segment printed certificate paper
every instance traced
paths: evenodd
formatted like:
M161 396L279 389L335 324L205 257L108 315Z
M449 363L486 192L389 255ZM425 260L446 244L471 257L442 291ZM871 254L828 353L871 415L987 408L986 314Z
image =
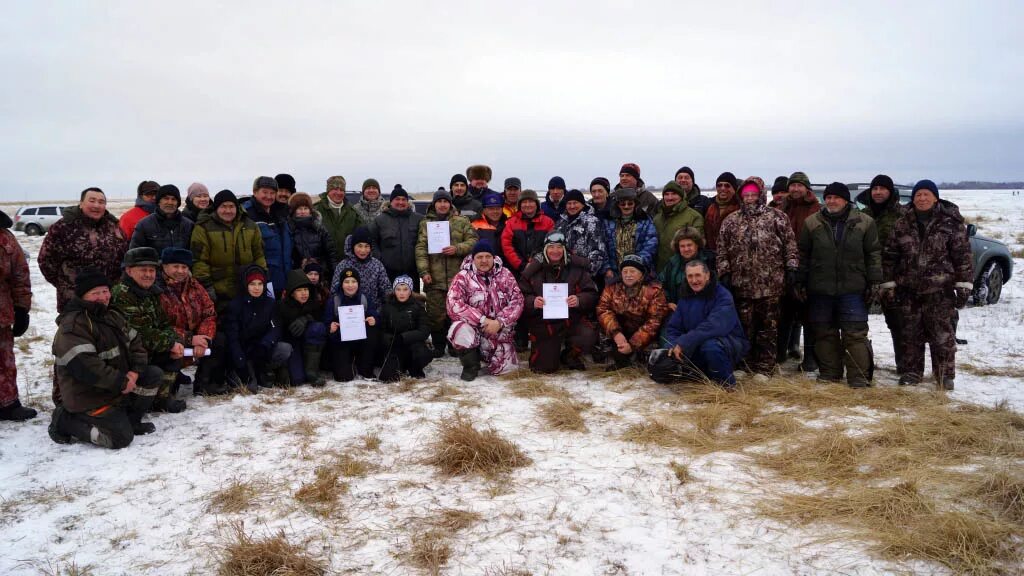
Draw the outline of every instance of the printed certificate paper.
M451 245L450 224L448 221L433 221L426 224L427 228L428 254L440 254L444 248Z
M566 319L570 316L567 302L568 292L568 283L544 283L542 297L544 301L543 312L542 318L546 320L557 319Z
M351 306L342 306L338 308L339 328L340 340L344 342L349 341L361 340L366 338L366 319L362 305L353 305Z

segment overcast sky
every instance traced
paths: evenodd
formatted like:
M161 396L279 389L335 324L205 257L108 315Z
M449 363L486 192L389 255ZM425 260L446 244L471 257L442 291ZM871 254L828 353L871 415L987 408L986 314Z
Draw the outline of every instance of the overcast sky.
M246 193L257 174L293 173L301 191L321 192L327 176L341 173L355 190L365 177L378 177L386 193L398 181L411 191L435 189L472 162L492 165L498 190L504 177L520 176L526 186L543 190L550 175L563 175L571 187L585 187L595 175L614 179L622 162L637 162L648 185L662 185L685 163L706 189L722 170L765 178L804 169L814 182L866 181L881 171L898 180L1024 180L1024 2L624 2L238 2L68 2L6 2L0 29L0 67L4 72L0 155L5 199L75 197L85 186L100 185L114 198L133 196L139 180L151 179L185 188L193 181Z

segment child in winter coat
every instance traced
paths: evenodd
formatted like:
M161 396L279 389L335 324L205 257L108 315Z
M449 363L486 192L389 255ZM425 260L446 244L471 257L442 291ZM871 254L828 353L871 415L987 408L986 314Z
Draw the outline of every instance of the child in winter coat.
M390 382L398 380L401 372L407 372L413 378L425 378L423 368L431 362L433 355L425 345L430 333L424 304L420 301L423 297L412 292L413 283L412 278L403 274L395 279L392 293L387 296L381 314L382 348L385 352L385 358L379 377L381 381Z
M283 332L283 340L292 346L293 351L289 359L288 366L292 383L296 385L305 382L322 387L326 381L319 374L319 368L322 351L327 339L327 329L324 323L318 320L324 303L316 293L314 285L301 270L293 270L289 273L286 294L277 309L277 323Z
M333 291L324 311L324 324L329 325L329 352L335 381L348 382L353 380L356 372L363 378L372 379L374 354L378 340L377 328L380 320L378 312L360 288L360 274L353 268L343 268L338 275L339 283L337 291ZM338 307L357 305L363 306L367 338L360 340L342 341L339 333L340 327L338 315Z
M243 271L241 283L246 290L231 300L223 319L224 329L233 370L227 380L238 386L245 386L252 392L257 392L259 387L269 387L276 384L287 386L291 383L287 367L287 363L292 352L291 344L281 341L281 328L275 321L276 301L266 292L267 271L258 265L249 265Z
M313 293L321 303L326 302L330 296L330 286L329 282L330 278L325 278L323 275L324 267L318 262L309 262L302 269L308 279L314 285Z
M357 272L361 289L373 310L380 310L390 287L386 270L382 262L372 255L371 234L367 228L360 226L349 236L350 244L346 246L346 257L335 269L331 285L331 294L339 292L339 283L341 279L341 272L346 269L352 269Z

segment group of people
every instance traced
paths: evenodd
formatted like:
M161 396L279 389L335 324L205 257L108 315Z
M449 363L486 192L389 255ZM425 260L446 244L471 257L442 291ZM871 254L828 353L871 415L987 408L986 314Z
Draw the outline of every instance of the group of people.
M656 382L703 379L735 387L737 369L763 381L791 356L821 380L868 386L875 368L866 319L871 302L880 302L893 337L901 386L923 381L925 343L931 346L933 372L940 387L952 390L955 376L952 319L972 291L972 266L966 228L955 205L940 199L936 184L924 179L914 186L912 205L902 206L891 178L879 174L855 205L845 184L830 183L819 203L804 172L775 179L770 203L764 182L758 176L740 180L727 171L716 179L715 196L703 196L689 167L680 168L657 198L641 179L639 165L623 164L616 184L594 177L587 194L551 177L544 199L511 176L500 192L490 189L491 168L475 164L434 193L423 216L400 184L384 199L377 179L364 180L358 202L347 201L345 178L333 175L317 198L298 191L290 174L256 178L249 198L225 189L212 196L204 184L192 183L183 202L177 186L140 182L135 206L117 219L107 211L104 191L88 187L46 235L38 256L40 270L57 291L58 329L53 342L55 407L48 433L55 442L82 441L117 449L155 428L142 418L147 411L180 412L191 395L303 384L324 385L324 370L336 380L422 378L431 361L448 353L461 359L463 381L515 370L519 352L529 351L529 367L538 373L585 369L587 358L612 370L642 365ZM27 330L32 299L26 263L4 215L0 275L0 419L22 420L37 415L17 400L12 339ZM193 379L181 370L195 364Z

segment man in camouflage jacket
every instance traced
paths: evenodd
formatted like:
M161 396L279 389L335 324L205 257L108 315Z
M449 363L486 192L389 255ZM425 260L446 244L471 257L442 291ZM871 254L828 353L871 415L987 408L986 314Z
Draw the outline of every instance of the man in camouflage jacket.
M130 250L126 253L124 261L125 271L121 281L113 288L110 305L124 316L130 328L138 332L148 355L148 364L159 366L164 372L159 392L153 407L170 412L179 412L185 409L184 401L171 398L181 364L179 360L183 357L184 347L160 303L161 288L156 285L157 270L160 265L159 258L155 250L147 246Z
M38 415L35 410L21 405L18 394L16 365L13 350L14 338L22 335L28 329L32 295L29 271L24 251L8 228L13 225L10 217L0 210L0 420L8 420L21 421L30 419Z
M795 282L799 261L793 229L785 214L767 206L764 184L760 178L750 177L740 185L741 207L723 221L718 241L718 274L720 284L731 290L735 298L737 310L751 346L747 359L748 367L757 374L769 377L775 369L780 300L787 287Z

